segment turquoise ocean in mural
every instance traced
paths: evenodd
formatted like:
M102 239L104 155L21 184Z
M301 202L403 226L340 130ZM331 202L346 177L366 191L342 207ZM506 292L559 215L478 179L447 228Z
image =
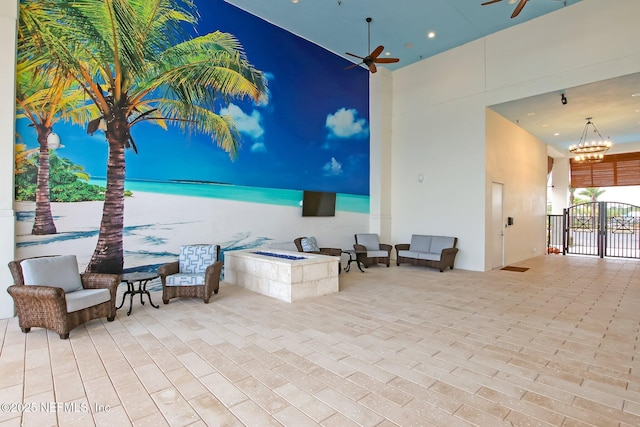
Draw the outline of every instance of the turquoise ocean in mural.
M136 180L126 180L124 189L132 191L135 195L135 191L164 194L213 198L285 206L300 206L303 192L299 190L254 187L202 182L171 182ZM338 193L336 197L336 211L362 213L369 213L369 196ZM89 183L101 186L106 186L106 179L91 179Z

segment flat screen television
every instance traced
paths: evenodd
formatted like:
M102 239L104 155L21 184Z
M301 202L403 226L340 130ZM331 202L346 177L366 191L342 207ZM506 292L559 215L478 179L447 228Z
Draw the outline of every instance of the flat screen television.
M305 190L303 193L302 216L305 217L310 217L314 216L318 217L335 216L336 196L336 192L327 192L309 191Z

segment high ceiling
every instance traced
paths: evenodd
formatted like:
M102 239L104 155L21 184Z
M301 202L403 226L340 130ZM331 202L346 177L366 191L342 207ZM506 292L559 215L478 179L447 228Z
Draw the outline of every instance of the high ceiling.
M225 0L229 3L321 46L349 60L355 60L344 52L365 56L369 53L366 17L371 17L371 49L384 44L384 55L400 58L399 63L381 65L392 71L490 34L575 4L581 0L529 0L517 18L510 18L518 0L505 0L485 6L480 5L486 0L275 0L266 1L245 0ZM635 93L640 93L640 74L628 76L511 102L491 107L497 112L516 123L545 143L564 153L570 144L577 143L588 117L593 117L593 122L604 137L610 137L615 144L640 141L640 96L631 97ZM561 104L560 99L564 91L568 104ZM434 38L428 38L430 32L436 33Z

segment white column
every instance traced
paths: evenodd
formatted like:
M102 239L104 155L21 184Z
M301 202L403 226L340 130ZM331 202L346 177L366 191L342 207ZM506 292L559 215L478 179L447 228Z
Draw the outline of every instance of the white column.
M15 257L15 215L13 207L14 195L14 174L15 116L15 91L16 31L18 11L18 0L0 0L0 142L0 276L0 318L14 317L14 309L13 300L5 290L14 282L7 267L7 263Z
M369 232L379 234L381 242L391 242L391 170L392 106L392 73L381 67L376 74L371 74L370 81L370 197Z
M563 213L563 209L568 208L569 198L570 172L569 171L569 159L566 157L555 157L552 174L552 189L551 194L552 214L559 215Z

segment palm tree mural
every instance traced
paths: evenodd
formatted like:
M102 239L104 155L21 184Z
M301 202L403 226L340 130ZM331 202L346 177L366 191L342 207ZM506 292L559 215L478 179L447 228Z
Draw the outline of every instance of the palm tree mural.
M15 153L15 165L14 174L17 175L24 172L28 166L32 164L32 157L39 149L32 149L28 150L25 144L21 143L16 143L14 151Z
M186 32L187 26L196 26L198 13L190 0L34 0L26 2L20 17L37 52L48 57L51 63L63 69L67 77L77 83L100 112L87 124L88 133L104 130L108 144L107 180L105 198L97 245L87 268L88 272L121 272L123 267L124 186L125 180L125 149L137 150L131 130L138 123L149 121L165 127L170 122L189 132L197 132L210 135L213 141L233 158L238 154L239 136L231 117L215 113L233 99L248 98L258 102L266 93L265 77L248 60L239 41L231 34L216 32L189 39Z
M70 120L76 123L80 123L89 118L83 92L71 87L73 82L65 79L56 69L48 69L46 73L39 71L38 62L28 59L17 64L16 104L17 106L16 117L28 119L31 127L35 128L39 147L35 218L31 234L38 235L54 234L57 232L51 210L49 187L49 149L57 147L49 147L48 140L55 123L61 119ZM20 50L25 51L30 50L29 42L21 37L19 32L18 45Z

